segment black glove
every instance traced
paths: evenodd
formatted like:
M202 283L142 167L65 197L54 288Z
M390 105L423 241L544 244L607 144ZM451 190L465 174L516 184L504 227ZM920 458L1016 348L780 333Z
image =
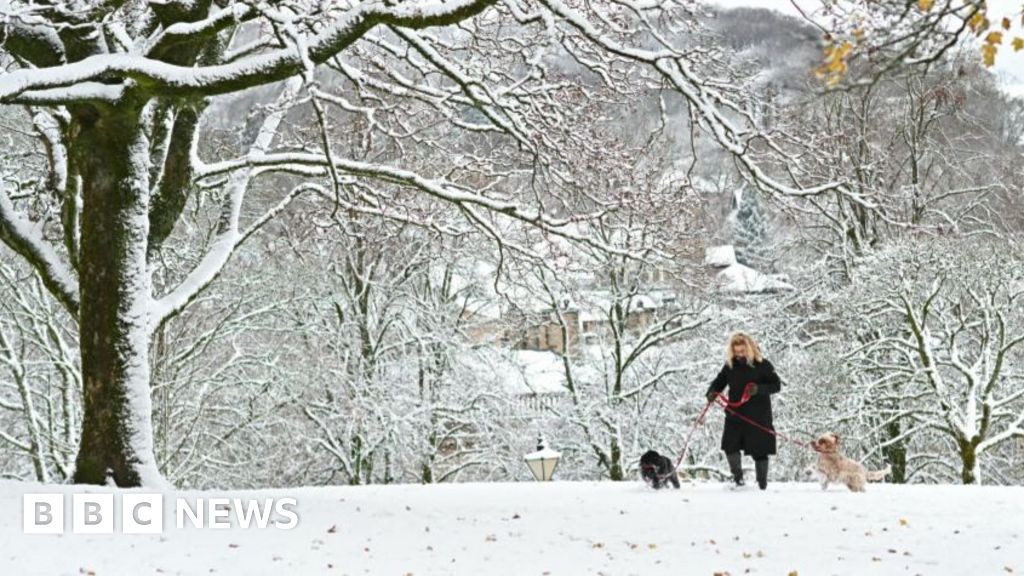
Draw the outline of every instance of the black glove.
M706 398L709 403L714 401L717 397L718 393L713 390L709 390L706 395Z
M758 391L758 385L755 383L749 383L747 387L750 396L754 396L757 395Z

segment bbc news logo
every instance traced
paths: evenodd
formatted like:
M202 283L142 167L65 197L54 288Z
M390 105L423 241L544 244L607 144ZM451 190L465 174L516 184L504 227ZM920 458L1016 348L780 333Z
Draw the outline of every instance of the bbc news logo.
M164 532L164 494L128 493L120 494L116 506L114 493L76 493L70 495L71 507L66 509L67 494L24 494L23 499L23 531L27 534L64 534L69 519L72 534L113 534L116 528L122 534L160 534ZM298 522L295 498L244 499L240 498L190 498L178 497L174 499L174 524L176 528L230 529L234 526L245 529L252 527L263 529L270 527L283 530L294 529Z

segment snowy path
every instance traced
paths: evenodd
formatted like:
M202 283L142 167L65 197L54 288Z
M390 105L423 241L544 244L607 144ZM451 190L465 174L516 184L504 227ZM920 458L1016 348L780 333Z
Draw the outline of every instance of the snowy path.
M636 483L466 484L461 485L310 488L217 494L295 497L300 523L294 530L175 529L172 509L165 513L166 532L162 535L26 535L22 533L21 494L70 489L0 481L0 573L21 575L94 574L282 574L465 575L702 574L826 574L973 575L1024 574L1024 487L872 486L866 494L850 494L842 487L823 492L813 484L774 484L767 493L726 491L719 485L684 486L680 491L653 492Z

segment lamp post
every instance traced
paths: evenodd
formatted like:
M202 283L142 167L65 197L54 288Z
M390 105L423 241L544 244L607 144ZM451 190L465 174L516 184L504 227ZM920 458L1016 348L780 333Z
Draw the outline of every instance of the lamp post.
M524 456L525 461L537 481L550 481L554 472L561 455L560 453L547 447L542 435L538 440L537 450Z

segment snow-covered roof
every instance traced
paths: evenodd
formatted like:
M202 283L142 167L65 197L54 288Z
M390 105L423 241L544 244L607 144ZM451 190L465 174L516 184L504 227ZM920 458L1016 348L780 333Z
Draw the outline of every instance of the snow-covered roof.
M707 248L705 254L705 264L717 268L725 268L731 266L736 265L737 261L734 247L731 245L721 245Z
M723 292L740 293L761 293L793 290L794 288L787 280L786 275L772 274L774 275L765 274L742 264L737 263L727 267L717 274L717 279Z
M607 320L613 297L608 290L590 290L579 294L579 300L572 300L568 309L578 310L581 321ZM634 295L629 301L630 311L635 312L639 310L649 310L660 308L663 304L663 300L669 293L662 291L652 291L652 292Z
M512 350L512 368L507 375L505 383L507 390L512 393L525 394L537 394L560 393L565 392L565 375L562 357L550 351Z
M482 379L493 380L498 387L513 395L552 394L565 393L565 374L561 356L552 351L514 350L492 346L483 346L475 349L464 357L464 361Z

